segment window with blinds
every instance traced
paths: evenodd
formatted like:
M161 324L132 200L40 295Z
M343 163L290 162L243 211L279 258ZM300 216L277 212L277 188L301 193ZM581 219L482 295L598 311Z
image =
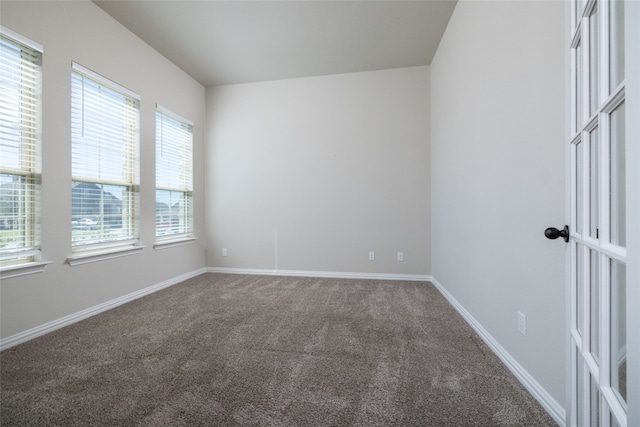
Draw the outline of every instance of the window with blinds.
M174 238L183 235L191 235L193 230L192 205L193 179L193 124L159 106L156 115L156 237L161 238Z
M72 244L74 250L96 249L136 243L138 239L139 191L139 96L111 81L73 62L72 69Z
M2 27L0 33L0 266L23 263L38 260L40 255L40 161L39 152L41 97L41 69L42 51L41 47Z

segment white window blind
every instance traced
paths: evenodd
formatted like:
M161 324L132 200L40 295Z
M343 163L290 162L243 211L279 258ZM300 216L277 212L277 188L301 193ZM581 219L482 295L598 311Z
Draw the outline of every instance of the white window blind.
M72 82L72 246L77 250L100 248L107 246L136 243L138 239L139 191L139 97L125 88L73 62Z
M192 206L193 178L193 127L192 123L159 106L156 115L156 236L173 237L192 234L193 229Z
M40 254L40 161L39 152L41 96L41 70L42 48L5 28L1 28L0 39L0 265L25 262L37 260Z

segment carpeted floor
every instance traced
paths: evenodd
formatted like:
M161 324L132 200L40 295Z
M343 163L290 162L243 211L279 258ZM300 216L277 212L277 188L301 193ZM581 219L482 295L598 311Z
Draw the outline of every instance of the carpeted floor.
M256 426L551 426L555 423L431 284L415 282L205 274L0 353L1 424L17 426L47 425Z

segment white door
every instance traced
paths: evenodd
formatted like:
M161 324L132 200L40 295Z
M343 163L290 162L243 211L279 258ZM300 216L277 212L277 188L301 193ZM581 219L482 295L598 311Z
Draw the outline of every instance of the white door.
M626 169L631 166L627 154L626 130L629 122L625 73L625 9L630 4L617 0L573 0L571 15L571 141L571 209L570 232L571 264L571 399L567 408L569 426L628 426L629 388L627 341L629 331L627 307L628 263L627 245L631 235L628 231L627 187L639 188L638 183L627 183Z

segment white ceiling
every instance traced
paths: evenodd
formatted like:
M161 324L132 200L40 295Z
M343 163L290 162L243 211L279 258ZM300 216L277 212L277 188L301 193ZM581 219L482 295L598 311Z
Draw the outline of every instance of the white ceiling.
M385 69L424 65L429 65L456 4L455 0L389 1L192 1L185 0L155 1L123 0L119 1L93 0L97 5L205 86L211 86Z

